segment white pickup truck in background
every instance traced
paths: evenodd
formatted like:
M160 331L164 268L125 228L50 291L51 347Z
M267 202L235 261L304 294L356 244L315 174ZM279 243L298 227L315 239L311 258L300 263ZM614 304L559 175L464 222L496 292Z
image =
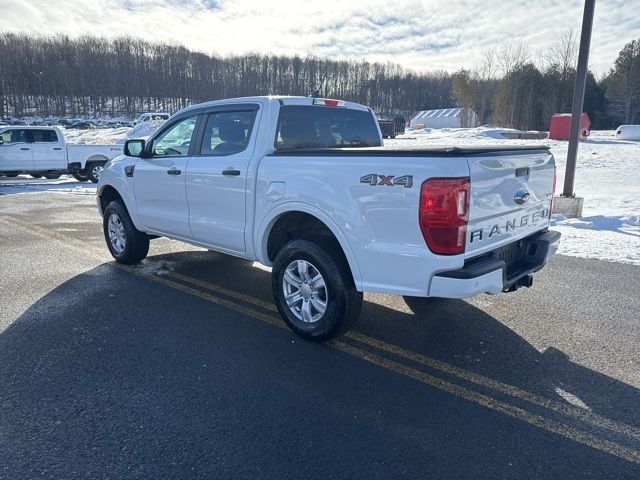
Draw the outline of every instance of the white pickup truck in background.
M106 164L98 186L98 203L108 248L118 263L139 263L148 253L150 237L164 236L272 266L272 287L277 308L288 325L297 333L313 340L325 340L342 332L359 316L363 291L417 297L467 298L482 293L494 294L532 285L532 273L541 269L556 250L560 234L548 230L555 180L555 161L546 146L405 149L382 149L381 133L372 110L359 104L330 99L297 97L255 97L216 101L191 107L173 116L149 140L128 140L123 155Z
M104 165L111 159L122 154L122 145L75 145L66 143L61 130L55 127L4 126L0 128L0 175L13 176L20 174L29 174L34 177L57 178L63 174L70 173L79 181L89 180L97 184Z

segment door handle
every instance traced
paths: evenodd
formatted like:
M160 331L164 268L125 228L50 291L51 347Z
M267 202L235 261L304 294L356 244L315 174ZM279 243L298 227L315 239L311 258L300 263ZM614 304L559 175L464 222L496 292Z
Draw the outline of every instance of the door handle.
M174 168L170 168L172 169L167 170L167 174L174 175L179 175L181 174L181 170Z
M20 150L25 151L31 150L28 148L22 147L24 148L20 148Z
M222 175L227 176L238 176L242 173L238 170L232 169L227 169L222 171Z
M53 149L54 151L58 151L62 150L62 148L58 147L54 147Z

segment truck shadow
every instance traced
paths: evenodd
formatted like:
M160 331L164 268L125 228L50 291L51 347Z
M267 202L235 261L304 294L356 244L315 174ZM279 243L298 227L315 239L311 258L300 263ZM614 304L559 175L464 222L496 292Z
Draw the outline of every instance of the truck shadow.
M464 300L425 298L397 297L382 295L365 295L362 313L353 330L373 338L511 385L562 403L578 405L591 411L640 428L640 419L637 414L637 407L640 402L640 389L573 362L560 350L550 347L541 352L497 319ZM256 266L251 262L212 252L163 254L157 261L165 268L268 302L272 302L270 272Z
M272 331L269 335L286 336L287 344L298 339L289 331L273 329L257 321L238 322L226 318L241 315L233 312L204 319L193 312L218 307L133 275L110 264L103 264L60 285L33 305L0 335L0 378L13 387L12 393L0 394L17 423L55 420L39 420L41 402L48 402L46 409L53 412L71 409L87 417L89 424L108 420L110 410L126 407L128 401L144 402L149 389L171 396L181 389L181 375L192 378L192 370L207 362L211 340L227 334L229 348L243 342L257 346L265 328ZM510 384L561 403L568 403L567 395L593 412L635 427L640 427L637 409L640 402L640 391L634 387L573 362L561 351L551 348L541 352L496 319L465 301L432 299L406 299L373 295L366 297L362 315L354 331L489 378ZM145 275L158 275L170 279L172 271L271 303L270 273L249 262L210 252L180 252L149 257L140 267ZM302 342L312 357L325 346ZM264 352L245 349L257 364ZM169 378L178 384L169 388L166 383ZM134 385L140 379L139 389Z

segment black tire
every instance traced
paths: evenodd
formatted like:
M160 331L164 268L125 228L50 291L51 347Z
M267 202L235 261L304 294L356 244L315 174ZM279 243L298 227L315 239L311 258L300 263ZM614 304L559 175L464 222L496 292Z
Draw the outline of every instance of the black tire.
M33 178L38 179L42 177L42 175L40 174L32 173L28 174Z
M275 302L280 314L289 327L300 336L313 341L325 341L347 331L359 316L362 304L362 293L357 291L347 262L338 245L331 242L319 244L314 241L295 239L288 242L277 254L272 272L272 286ZM297 261L307 262L314 273L319 273L324 281L324 291L326 308L323 314L316 312L317 317L307 323L296 315L285 299L284 277L287 269ZM300 311L305 300L301 299ZM313 299L306 302L313 303ZM303 292L302 287L298 293Z
M49 174L44 174L44 178L49 179L56 179L60 178L61 174L59 173L47 173Z
M18 173L5 173L4 175L8 178L14 178L18 176Z
M120 201L114 200L108 204L104 211L103 218L103 231L107 245L111 254L118 263L129 265L138 263L147 256L149 248L149 237L146 233L138 231L133 224L126 208ZM124 236L124 244L122 249L118 248L120 244L111 240L110 236L109 229L117 225L110 225L110 220L114 215L119 219Z
M71 175L77 180L82 182L89 181L89 178L87 174L83 172L79 171L75 172L72 172Z
M86 167L85 171L88 179L93 183L98 183L101 172L106 162L90 162Z

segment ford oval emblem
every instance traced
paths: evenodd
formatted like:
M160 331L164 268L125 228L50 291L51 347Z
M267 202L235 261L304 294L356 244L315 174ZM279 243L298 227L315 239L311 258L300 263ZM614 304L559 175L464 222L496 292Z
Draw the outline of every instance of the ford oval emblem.
M530 193L524 189L517 192L516 193L514 197L514 202L518 205L522 205L527 202L530 198Z

